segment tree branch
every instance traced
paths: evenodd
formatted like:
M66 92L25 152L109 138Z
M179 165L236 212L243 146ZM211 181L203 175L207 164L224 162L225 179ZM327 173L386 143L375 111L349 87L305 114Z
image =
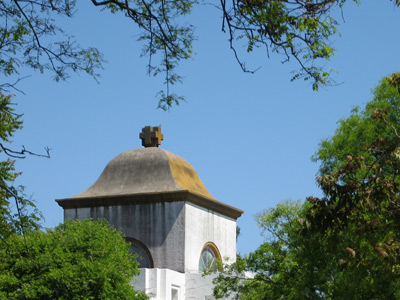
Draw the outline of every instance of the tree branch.
M0 147L4 152L7 155L11 157L21 159L25 159L27 155L29 155L41 157L50 158L50 151L51 149L47 147L45 147L45 150L46 154L39 154L28 150L23 146L22 145L22 150L18 151L13 150L6 147L1 143L0 142Z

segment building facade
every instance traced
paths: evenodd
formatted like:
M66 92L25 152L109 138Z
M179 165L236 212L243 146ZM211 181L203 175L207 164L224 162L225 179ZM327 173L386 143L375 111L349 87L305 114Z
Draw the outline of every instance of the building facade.
M202 271L208 268L217 267L218 261L231 262L236 261L236 221L243 211L218 201L205 188L193 167L183 159L178 156L158 147L163 139L160 127L144 127L140 136L144 148L129 150L119 155L109 162L96 182L84 192L69 198L56 200L64 210L64 219L104 218L126 236L127 242L131 243L130 252L137 254L141 270L140 275L131 282L135 288L145 290L152 299L169 300L194 299L212 299L212 276L202 276Z

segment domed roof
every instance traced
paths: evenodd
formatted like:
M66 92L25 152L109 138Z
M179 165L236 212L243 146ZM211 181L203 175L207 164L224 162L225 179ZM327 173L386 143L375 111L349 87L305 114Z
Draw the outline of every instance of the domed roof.
M233 218L238 218L244 211L218 201L207 191L193 167L186 161L180 157L158 147L163 139L160 127L146 126L140 135L144 148L129 150L117 156L109 162L96 182L85 191L75 196L69 198L55 200L65 209L121 205L140 204L163 202L186 201L214 211Z
M146 148L134 149L120 154L109 162L100 176L94 184L85 191L71 198L104 197L117 196L150 193L158 193L182 191L187 191L194 194L211 199L215 199L204 186L193 167L184 159L163 149L156 147L150 147Z

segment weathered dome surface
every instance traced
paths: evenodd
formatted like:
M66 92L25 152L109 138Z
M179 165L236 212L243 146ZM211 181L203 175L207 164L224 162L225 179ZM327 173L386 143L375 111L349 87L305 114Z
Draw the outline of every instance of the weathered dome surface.
M204 186L193 167L186 161L178 156L160 148L152 147L129 150L119 155L109 162L100 176L94 184L85 191L69 199L90 198L100 198L118 196L153 193L164 193L182 191L186 191L216 201Z
M96 182L85 191L73 197L55 200L65 209L69 209L130 205L165 202L186 201L235 219L241 216L243 211L216 200L206 189L192 166L182 158L158 147L149 147L126 151L109 162Z

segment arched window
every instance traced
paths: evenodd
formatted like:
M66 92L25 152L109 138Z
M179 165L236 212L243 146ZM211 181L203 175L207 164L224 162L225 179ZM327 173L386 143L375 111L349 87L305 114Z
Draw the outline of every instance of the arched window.
M211 269L219 269L221 260L221 256L218 249L214 243L210 242L209 242L204 245L204 246L201 252L199 263L199 268L200 272Z
M139 263L139 268L152 268L154 267L152 258L150 252L144 244L139 241L135 239L130 238L126 238L127 242L131 244L130 249L129 248L130 253L138 255L137 256L137 258L136 258Z

